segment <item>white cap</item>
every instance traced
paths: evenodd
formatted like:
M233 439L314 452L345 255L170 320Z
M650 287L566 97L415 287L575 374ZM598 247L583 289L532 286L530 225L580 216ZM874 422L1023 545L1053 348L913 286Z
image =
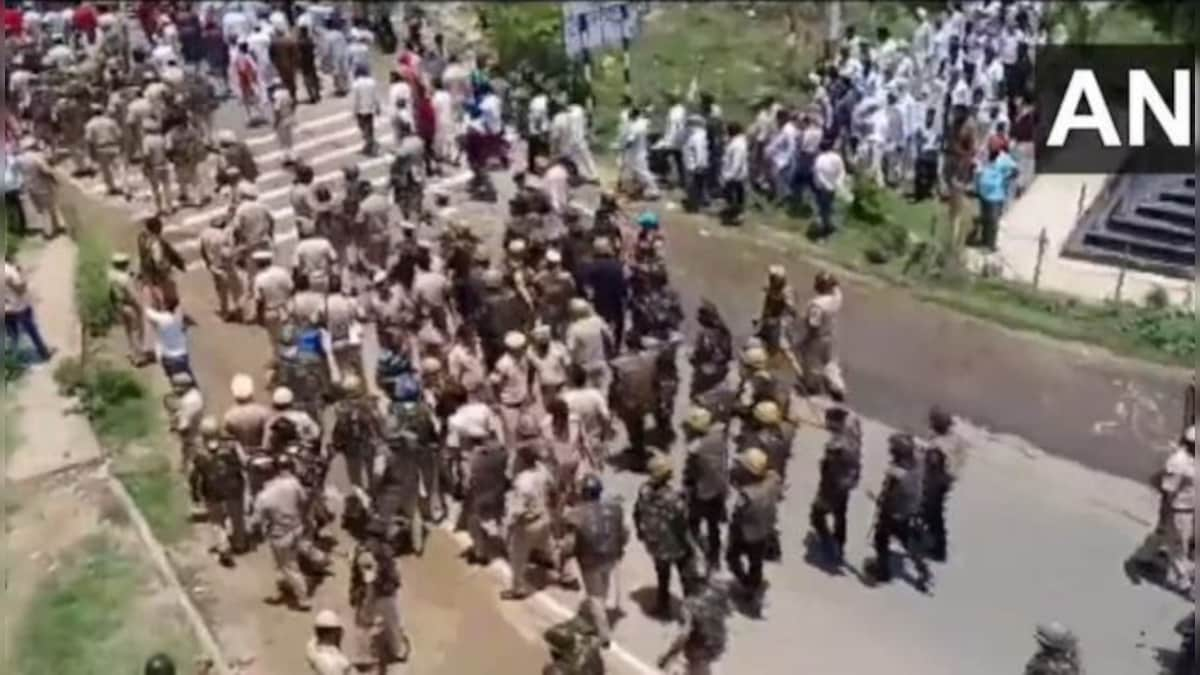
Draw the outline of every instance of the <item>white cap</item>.
M332 610L326 609L318 612L315 617L314 622L314 627L320 629L341 629L343 625L338 614Z
M242 373L238 373L232 378L230 387L232 395L236 401L241 402L250 399L254 393L254 383L252 378L248 374Z
M532 330L531 334L534 339L538 341L542 341L550 339L551 335L551 330L549 326L545 324L538 324Z
M241 181L238 186L239 195L245 198L253 199L258 197L258 190L254 183L247 181Z
M546 261L552 264L558 264L562 262L562 256L560 252L556 249L548 249L545 256Z
M217 132L216 137L218 144L225 145L237 143L237 138L232 130L225 129Z
M252 258L255 262L273 262L274 258L273 254L269 251L263 250L253 251Z
M293 393L288 387L278 387L273 391L272 401L273 405L283 407L291 405L295 399Z
M526 338L521 332L511 331L505 335L504 341L505 347L511 350L518 350L524 348L526 345Z

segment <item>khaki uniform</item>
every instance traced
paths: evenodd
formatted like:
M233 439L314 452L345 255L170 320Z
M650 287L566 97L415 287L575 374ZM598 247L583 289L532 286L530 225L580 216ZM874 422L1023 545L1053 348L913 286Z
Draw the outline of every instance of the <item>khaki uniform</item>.
M529 350L528 357L534 369L539 387L540 398L543 406L558 395L562 390L566 383L571 360L567 349L560 341L550 341L544 349L536 345Z
M232 222L232 230L240 253L247 254L257 250L271 250L274 231L274 220L268 208L257 200L242 200L235 209Z
M496 383L501 415L505 429L506 438L515 438L518 423L531 401L529 386L531 367L529 359L523 356L518 358L509 353L505 353L497 360L492 377Z
M352 299L340 293L327 296L323 313L325 325L330 335L331 357L330 371L335 380L340 380L342 374L351 371L362 374L363 370L361 360L360 341L350 333L359 315L358 304Z
M307 496L304 489L296 477L289 475L282 475L269 480L254 500L254 513L270 546L279 577L278 583L281 590L297 599L304 599L308 593L307 582L299 567L304 527L303 517Z
M272 265L257 273L252 282L251 289L254 305L258 311L258 318L267 332L273 355L278 355L283 328L287 319L287 308L293 289L293 285L290 273L285 269L277 265Z
M156 208L160 212L168 212L172 205L169 164L167 153L167 145L165 137L161 133L154 131L145 131L142 140L142 166L143 174L150 186Z
M306 650L307 661L314 675L352 675L356 672L350 660L338 647L327 644L318 644L315 638L308 643Z
M292 298L289 313L290 317L298 327L306 328L319 325L323 320L323 314L325 306L325 295L317 290L299 291Z
M145 338L145 319L141 299L141 289L135 277L127 271L109 269L108 276L110 288L128 344L130 361L141 362L147 352Z
M327 238L319 236L302 238L297 244L295 251L296 267L302 274L306 275L312 288L321 291L326 291L329 286L329 279L337 262L337 253L332 244Z
M127 163L132 164L141 157L143 145L143 124L145 119L153 115L153 108L149 100L143 97L137 97L128 104L124 121L125 137L125 151Z
M606 362L606 344L612 342L611 332L602 318L594 314L571 322L566 329L565 342L574 365L584 369L593 385L606 392L611 381L611 374Z
M509 511L512 517L508 527L508 545L509 559L512 569L512 588L517 592L529 591L526 573L530 555L536 551L542 551L553 562L557 562L557 554L553 546L549 508L549 496L553 478L541 463L520 473L513 480L512 498L515 503Z
M104 114L99 114L92 117L87 123L84 130L84 139L93 160L98 167L106 188L111 195L120 192L113 177L113 166L120 155L121 149L121 131L115 120Z
M273 103L274 123L275 133L280 146L284 151L284 157L286 161L294 160L294 142L296 123L295 105L291 97L282 97L276 96Z
M210 226L200 234L201 253L213 282L221 316L226 317L232 314L240 314L245 310L239 305L244 295L241 278L236 267L236 254L232 234L229 230Z
M1195 537L1195 458L1181 447L1169 456L1162 471L1159 475L1160 505L1159 524L1133 556L1134 560L1143 563L1153 563L1164 549L1168 558L1168 581L1182 588L1187 588L1193 564L1189 552Z
M365 264L377 269L383 268L386 264L386 259L390 246L389 212L390 208L386 197L381 192L373 192L359 205L359 216L362 224L361 255L360 264Z
M842 295L840 290L836 289L829 294L817 296L810 301L806 311L805 333L800 343L800 358L806 386L812 391L827 391L844 396L845 386L836 356L834 343L836 318L842 306Z

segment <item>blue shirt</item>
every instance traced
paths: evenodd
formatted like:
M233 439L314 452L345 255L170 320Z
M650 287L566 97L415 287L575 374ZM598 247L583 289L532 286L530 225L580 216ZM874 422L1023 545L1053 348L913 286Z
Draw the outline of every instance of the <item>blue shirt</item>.
M979 198L984 201L991 203L1004 203L1008 196L1010 182L1017 172L1017 164L1007 152L1003 152L994 159L986 163L980 170L976 179L976 187Z
M16 154L11 153L6 150L4 154L3 188L5 192L19 191L23 186L23 175Z

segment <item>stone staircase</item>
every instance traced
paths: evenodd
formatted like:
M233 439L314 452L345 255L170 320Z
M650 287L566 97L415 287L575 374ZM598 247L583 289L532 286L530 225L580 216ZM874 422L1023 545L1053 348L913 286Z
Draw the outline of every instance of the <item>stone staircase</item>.
M1194 176L1142 176L1129 176L1125 185L1118 188L1094 218L1081 222L1066 245L1064 255L1098 261L1180 278L1193 278L1196 270L1197 237L1196 204L1196 184Z

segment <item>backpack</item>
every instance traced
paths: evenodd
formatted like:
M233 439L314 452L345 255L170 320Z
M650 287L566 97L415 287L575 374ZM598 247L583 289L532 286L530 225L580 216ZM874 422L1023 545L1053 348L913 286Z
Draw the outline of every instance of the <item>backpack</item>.
M606 561L619 559L623 552L624 545L621 534L623 516L620 505L614 501L608 500L582 511L577 542L580 557L591 560Z
M342 451L366 451L365 445L370 441L373 422L372 416L365 401L354 401L345 404L339 408L337 417L331 433L331 442L334 447Z
M293 420L285 416L281 415L272 420L268 429L269 436L272 440L275 446L272 450L281 451L288 446L299 442L300 439L298 430Z

